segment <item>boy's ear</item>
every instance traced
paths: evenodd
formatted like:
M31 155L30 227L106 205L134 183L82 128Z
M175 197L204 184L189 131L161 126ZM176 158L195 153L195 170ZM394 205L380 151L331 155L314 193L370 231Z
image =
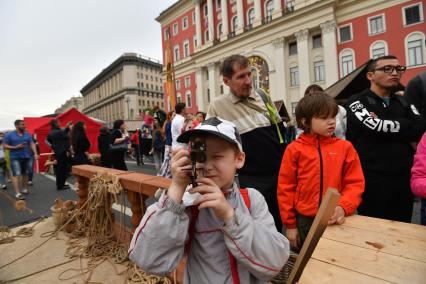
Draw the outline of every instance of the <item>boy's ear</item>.
M240 152L236 155L235 160L236 169L240 169L244 166L245 160L245 154L244 152Z
M302 124L305 128L309 126L306 124L306 118L302 118L301 121Z
M230 79L224 76L223 77L223 81L225 85L229 86L229 83Z

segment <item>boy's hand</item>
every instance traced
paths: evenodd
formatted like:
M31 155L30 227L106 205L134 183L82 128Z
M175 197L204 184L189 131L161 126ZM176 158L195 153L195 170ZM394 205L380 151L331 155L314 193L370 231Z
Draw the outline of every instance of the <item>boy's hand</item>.
M182 201L182 197L186 188L189 183L189 179L191 172L191 163L188 150L182 148L178 148L173 150L172 154L171 165L172 181L168 191L167 195L177 203L179 203Z
M340 206L336 206L336 207L333 214L330 219L327 225L338 224L340 225L344 223L345 219L345 213L344 209Z
M298 249L300 241L300 237L298 233L298 229L296 228L292 229L286 229L286 236L289 241L291 246Z
M197 179L199 185L191 190L192 194L193 193L197 192L203 195L193 203L195 205L199 205L198 208L200 210L204 208L212 208L215 214L218 219L223 221L226 223L232 219L235 213L234 210L225 197L224 194L214 181L208 178L201 177Z

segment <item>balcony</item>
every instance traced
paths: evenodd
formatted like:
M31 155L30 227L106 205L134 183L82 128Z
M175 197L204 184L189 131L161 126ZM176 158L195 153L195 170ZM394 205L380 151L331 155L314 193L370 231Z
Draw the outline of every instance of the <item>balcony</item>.
M262 24L264 24L268 23L272 21L272 15L270 15L266 16L266 17L262 19Z
M229 40L230 39L236 36L235 31L230 32L227 36Z
M245 25L244 30L245 32L249 31L253 29L253 24L250 24L246 26Z

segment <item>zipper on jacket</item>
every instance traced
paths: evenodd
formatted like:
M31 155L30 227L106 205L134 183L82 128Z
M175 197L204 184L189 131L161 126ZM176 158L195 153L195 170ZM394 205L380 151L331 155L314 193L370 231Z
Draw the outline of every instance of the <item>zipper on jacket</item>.
M320 185L319 200L318 209L320 206L322 201L323 189L323 161L320 144L320 138L318 135L318 147L317 147L319 155L320 161Z

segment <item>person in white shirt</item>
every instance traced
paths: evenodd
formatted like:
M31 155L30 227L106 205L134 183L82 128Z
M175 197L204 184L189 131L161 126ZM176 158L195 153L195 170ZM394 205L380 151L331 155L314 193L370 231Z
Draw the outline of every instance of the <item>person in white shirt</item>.
M182 102L180 102L175 105L175 111L176 115L172 121L171 127L172 139L172 150L173 150L178 147L184 147L187 145L177 142L177 138L182 132L183 125L185 120L186 110L186 104Z

